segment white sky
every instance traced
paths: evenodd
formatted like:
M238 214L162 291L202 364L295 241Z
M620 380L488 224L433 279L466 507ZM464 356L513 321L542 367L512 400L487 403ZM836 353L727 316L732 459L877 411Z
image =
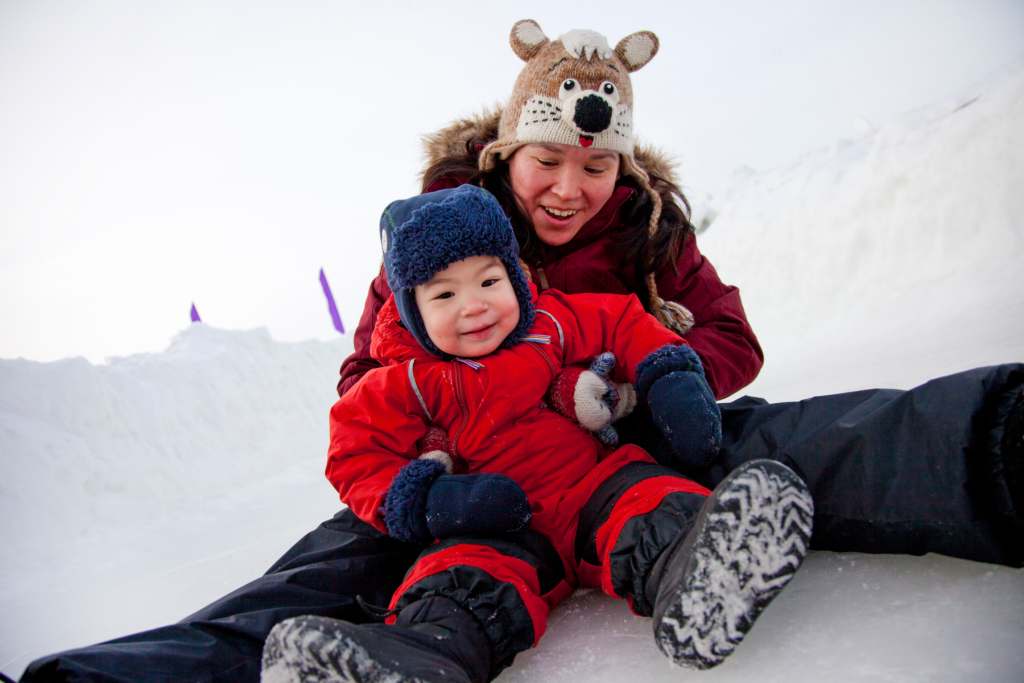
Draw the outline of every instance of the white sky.
M657 144L680 160L685 187L699 193L720 190L736 167L772 168L898 113L953 95L1024 55L1024 2L1006 0L726 3L589 2L582 14L578 5L521 2L483 9L481 3L307 3L285 9L249 2L196 3L0 1L0 356L46 360L80 354L92 359L165 348L173 334L185 326L193 299L206 322L225 328L267 327L276 339L331 338L333 333L317 280L318 268L325 267L347 328L354 329L369 279L379 264L376 222L387 201L416 192L421 159L418 136L506 97L520 64L506 43L513 21L532 16L552 38L571 28L594 28L614 42L637 29L653 29L661 39L661 53L635 77L640 138Z

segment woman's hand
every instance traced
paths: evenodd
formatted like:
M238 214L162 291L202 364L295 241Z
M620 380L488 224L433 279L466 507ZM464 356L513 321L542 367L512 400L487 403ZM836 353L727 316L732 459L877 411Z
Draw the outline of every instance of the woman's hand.
M615 356L610 352L604 352L596 357L588 369L572 367L563 370L551 384L548 394L548 401L551 408L592 432L607 446L614 447L618 442L618 434L611 424L629 414L636 405L636 394L632 385L627 383L615 384L609 378L615 363Z

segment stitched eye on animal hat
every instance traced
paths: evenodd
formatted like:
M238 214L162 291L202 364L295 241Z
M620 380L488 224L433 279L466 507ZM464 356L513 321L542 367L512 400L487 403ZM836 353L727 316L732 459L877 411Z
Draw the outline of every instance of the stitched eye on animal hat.
M573 79L566 79L562 84L562 89L567 92L572 91L576 86L576 81Z
M616 85L610 81L603 81L599 88L599 92L603 93L609 103L613 106L619 103L620 93Z

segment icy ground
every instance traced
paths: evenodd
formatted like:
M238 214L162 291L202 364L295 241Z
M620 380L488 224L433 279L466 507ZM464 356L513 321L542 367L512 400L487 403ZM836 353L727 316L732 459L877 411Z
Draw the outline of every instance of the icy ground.
M98 367L78 358L43 364L19 360L0 360L0 543L6 552L0 571L0 670L17 676L35 656L174 621L259 574L294 541L337 509L336 497L322 475L327 423L338 363L349 350L349 341L278 344L262 331L224 331L197 324L177 335L167 352L114 359ZM1024 291L1020 277L1024 238L1024 70L1019 67L954 101L923 108L770 172L738 174L732 189L700 207L715 222L700 242L726 281L742 286L746 307L769 357L765 370L749 392L780 400L871 386L908 387L940 374L989 363L1024 360ZM624 605L594 593L580 593L554 613L545 640L501 676L502 681L861 681L1024 681L1024 571L938 557L873 556L816 552L731 658L710 673L672 670L654 647L648 622L631 616Z

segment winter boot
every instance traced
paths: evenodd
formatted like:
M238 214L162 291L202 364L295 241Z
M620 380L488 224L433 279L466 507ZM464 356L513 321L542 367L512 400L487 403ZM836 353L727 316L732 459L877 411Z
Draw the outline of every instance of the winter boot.
M492 647L476 617L452 599L441 596L431 596L412 603L401 610L394 625L376 624L358 624L316 616L302 616L286 620L276 625L267 637L263 653L261 682L266 683L333 682L388 683L403 681L418 683L448 682L457 683L484 683L491 678Z
M808 548L812 529L813 502L805 484L791 469L774 460L753 460L737 468L719 484L704 503L692 526L660 555L645 583L645 597L653 607L653 621L656 644L675 664L704 670L717 665L735 649L766 605L783 589L801 564Z

